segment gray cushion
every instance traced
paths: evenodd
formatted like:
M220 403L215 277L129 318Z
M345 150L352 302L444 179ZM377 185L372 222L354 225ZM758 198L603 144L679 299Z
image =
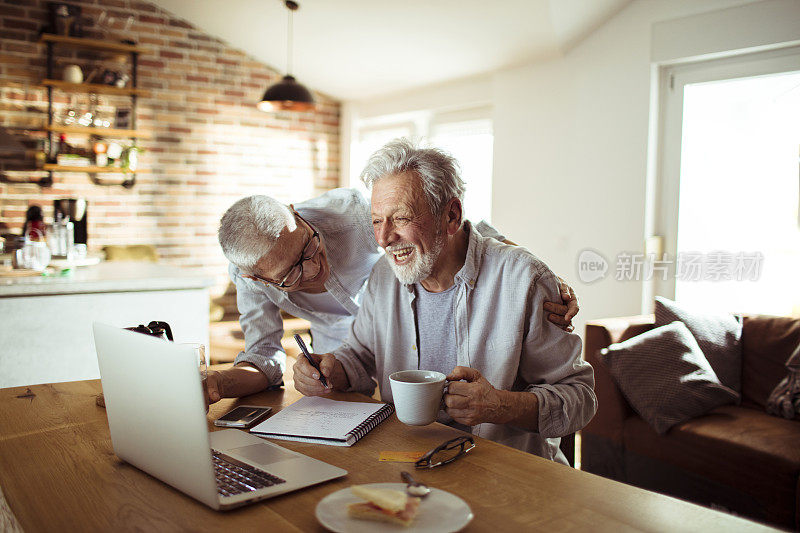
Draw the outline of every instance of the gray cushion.
M609 369L612 376L634 410L659 434L663 434L674 425L706 413L715 407L736 402L739 396L736 392L721 384L686 325L678 320L668 325L656 328L620 343L613 344L601 351L601 360Z
M741 318L728 313L705 313L688 310L682 307L672 300L660 297L655 297L655 326L657 327L672 323L677 320L683 322L691 333L722 384L741 394L742 352L742 322Z

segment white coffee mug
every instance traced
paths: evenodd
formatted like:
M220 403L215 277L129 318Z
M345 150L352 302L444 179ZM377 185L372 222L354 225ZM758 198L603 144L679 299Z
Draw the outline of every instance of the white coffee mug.
M436 419L440 408L446 382L446 376L440 372L424 370L405 370L392 373L389 377L395 408L400 421L409 425L425 425L433 423Z

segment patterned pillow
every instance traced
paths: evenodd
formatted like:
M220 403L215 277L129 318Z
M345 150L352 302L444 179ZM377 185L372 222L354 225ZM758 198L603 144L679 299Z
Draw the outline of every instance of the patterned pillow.
M726 313L699 313L687 310L681 307L674 301L660 297L655 297L655 326L657 327L672 323L677 320L683 322L692 334L703 353L722 384L741 394L742 354L742 318Z
M678 320L668 325L656 328L620 343L613 344L601 351L601 361L607 366L622 392L634 410L660 434L664 434L674 425L704 414L716 407L738 401L738 396L736 392L721 384L686 325Z
M799 344L786 362L786 366L788 370L788 374L773 390L768 400L767 407L767 412L773 415L780 416L789 419L796 418L800 419L800 346Z

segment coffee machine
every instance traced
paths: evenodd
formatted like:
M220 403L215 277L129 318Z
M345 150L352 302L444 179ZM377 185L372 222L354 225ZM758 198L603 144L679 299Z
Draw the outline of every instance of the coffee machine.
M73 244L87 244L88 238L88 205L86 199L67 198L54 200L54 204L53 219L69 219L73 227Z

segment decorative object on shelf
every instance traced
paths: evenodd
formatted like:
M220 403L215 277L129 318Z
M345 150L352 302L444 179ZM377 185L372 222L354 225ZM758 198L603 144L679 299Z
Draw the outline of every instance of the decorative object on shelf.
M115 112L114 127L118 129L126 129L130 128L131 124L131 110L124 108L117 108Z
M260 111L308 111L314 108L314 100L309 90L297 81L291 74L292 69L293 21L293 13L299 8L299 4L291 0L286 0L285 4L289 12L287 42L287 73L280 82L267 88L261 100L257 106Z
M132 172L136 171L138 167L138 154L144 151L142 149L135 146L129 146L123 150L121 161L122 167Z
M107 154L108 144L101 142L96 142L93 147L95 154L95 162L97 166L102 167L108 165L108 158Z
M100 79L101 83L108 85L116 85L119 75L117 72L107 69L101 74Z
M39 139L37 142L37 148L35 154L35 163L37 169L43 169L45 164L47 163L47 141L44 139Z
M91 73L87 79L87 82L97 78L97 82L101 84L121 88L125 88L132 77L120 69L103 69L103 67L96 67Z
M56 155L56 164L60 166L69 167L88 167L92 164L89 158L76 154L67 154L61 153Z
M94 24L94 28L101 32L104 39L109 39L107 28L113 26L118 20L114 17L108 15L107 11L103 10ZM121 30L115 30L115 33L127 34L135 18L132 14L125 19L125 22ZM118 54L110 59L113 61L123 63L128 59L124 54ZM131 38L126 38L119 41L122 43L131 45L135 45L136 41Z
M67 82L72 83L79 84L83 82L83 73L80 66L73 64L65 66L63 73L63 80Z
M119 73L117 79L115 83L115 87L122 88L126 87L130 79L130 75L123 73Z
M60 2L49 2L48 7L50 15L50 26L45 28L45 32L63 36L81 37L82 33L83 19L81 15L81 7Z
M122 155L123 151L123 146L116 142L109 142L106 153L108 160L108 164L112 166L121 166L121 162L119 161Z
M69 109L61 121L62 124L66 126L77 126L101 128L109 128L111 125L111 121L103 118L96 112L89 111L81 112L73 109Z

